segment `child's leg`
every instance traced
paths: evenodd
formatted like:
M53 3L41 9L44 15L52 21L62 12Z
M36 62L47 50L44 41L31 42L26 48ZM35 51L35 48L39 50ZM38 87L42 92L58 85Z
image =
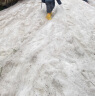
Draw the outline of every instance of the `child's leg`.
M84 0L82 1L88 2L88 0Z
M46 2L47 13L51 13L52 9L51 6L51 2Z
M46 18L49 20L53 19L51 17L51 13L53 9L52 6L52 2L46 2L47 14Z
M53 1L51 4L51 12L52 12L55 6L55 2Z

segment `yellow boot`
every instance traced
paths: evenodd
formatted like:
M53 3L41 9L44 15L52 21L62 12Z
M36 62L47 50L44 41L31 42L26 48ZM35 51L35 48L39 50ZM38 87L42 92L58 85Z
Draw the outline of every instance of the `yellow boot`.
M51 15L52 17L52 12L50 13Z
M51 13L47 13L46 18L49 20L53 19L51 17Z

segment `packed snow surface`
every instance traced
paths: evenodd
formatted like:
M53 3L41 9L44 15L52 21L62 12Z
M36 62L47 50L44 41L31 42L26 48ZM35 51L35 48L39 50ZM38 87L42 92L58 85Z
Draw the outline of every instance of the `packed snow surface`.
M22 0L15 5L7 9L0 12L0 96L95 96L95 0L89 0L89 4L81 0L62 0L63 4L59 6L57 3L55 8L53 12L53 17L51 21L46 20L45 15L46 17L46 8L45 4L42 4L42 10L40 0Z

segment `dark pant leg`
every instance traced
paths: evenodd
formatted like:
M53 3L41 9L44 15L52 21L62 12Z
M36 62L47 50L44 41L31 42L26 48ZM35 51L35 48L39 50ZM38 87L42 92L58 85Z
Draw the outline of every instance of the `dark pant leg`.
M52 12L55 6L55 2L52 2L51 5L51 12Z
M88 0L84 0L82 1L88 2Z
M55 2L46 2L47 13L51 13L55 5Z
M51 11L51 2L46 2L46 5L47 13L50 13Z

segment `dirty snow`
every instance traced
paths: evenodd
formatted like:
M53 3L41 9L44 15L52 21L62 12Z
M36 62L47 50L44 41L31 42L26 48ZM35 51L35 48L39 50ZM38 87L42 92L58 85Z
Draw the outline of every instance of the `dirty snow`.
M15 5L7 9L0 12L0 96L95 96L95 0L89 0L89 4L81 0L62 0L63 4L59 6L57 3L55 8L53 12L53 17L51 21L46 20L45 16L46 16L45 6L46 5L42 4L42 10L41 7L41 3L37 0L22 0Z

